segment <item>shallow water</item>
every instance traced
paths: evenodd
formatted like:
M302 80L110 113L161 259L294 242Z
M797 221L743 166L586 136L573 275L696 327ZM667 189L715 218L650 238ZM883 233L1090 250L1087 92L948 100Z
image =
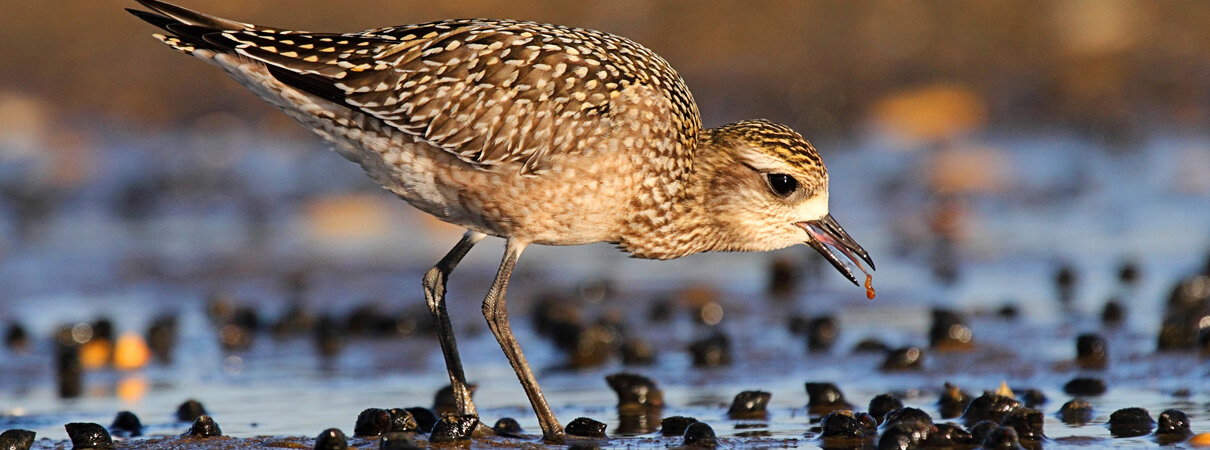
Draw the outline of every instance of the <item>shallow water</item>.
M670 262L634 261L604 245L526 250L510 293L513 326L556 414L564 423L583 415L609 424L610 446L664 447L680 439L619 435L615 395L604 382L605 375L626 371L652 377L665 392L663 416L686 415L707 422L730 445L816 446L803 382L835 381L858 411L876 395L889 391L940 420L935 402L946 380L976 395L1001 384L1044 391L1046 447L1155 445L1151 438L1112 439L1104 423L1118 408L1181 409L1191 417L1194 432L1210 432L1210 360L1191 353L1155 354L1155 338L1170 287L1202 265L1210 245L1210 190L1180 174L1210 174L1210 138L1156 137L1121 155L1069 136L989 137L981 145L999 150L1010 188L962 194L957 280L947 284L932 275L931 236L919 212L937 206L925 175L938 151L890 152L866 141L841 145L845 151L825 152L832 178L832 210L844 227L875 256L877 299L871 302L803 247L766 254L708 254ZM423 333L391 338L350 338L337 357L319 357L310 332L278 340L263 331L244 352L223 352L205 312L206 297L219 290L260 312L262 322L273 322L290 304L283 279L301 270L309 276L302 302L312 311L342 317L357 305L376 303L382 312L409 312L419 325L426 321L419 277L457 238L457 230L436 226L369 186L355 167L326 152L291 150L292 143L264 142L252 137L225 137L229 153L198 156L206 141L160 150L174 139L164 138L117 137L100 151L107 162L88 183L68 195L32 236L20 236L11 209L5 211L7 243L0 267L7 293L0 303L0 318L23 322L35 339L30 353L0 352L0 429L27 428L42 438L65 439L64 422L109 423L119 410L138 413L150 435L176 435L189 427L172 419L176 406L189 397L200 400L228 436L314 436L330 426L350 432L359 411L371 407L432 406L434 393L448 382L436 341ZM485 422L512 416L531 434L539 429L514 375L481 319L478 304L500 255L500 241L490 240L477 247L451 280L450 304L468 377L479 386L474 399ZM59 399L55 387L51 337L56 327L110 317L118 331L143 331L155 316L176 313L181 329L174 362L125 372L108 369L89 371L81 398ZM627 368L615 360L592 369L560 369L565 356L535 332L528 314L535 297L550 291L565 293L591 323L606 312L623 316L633 334L653 344L659 353L653 366ZM978 349L964 353L928 353L922 370L892 373L878 371L883 356L851 352L858 341L873 336L892 346L928 345L929 308L940 306L967 313ZM687 307L675 308L671 322L649 322L648 311L655 300L677 297L688 286L718 291L724 319L715 327L698 324ZM1090 399L1097 416L1090 425L1069 428L1053 414L1069 398L1061 386L1076 375L1101 376L1110 390ZM314 198L367 191L369 212L345 234L325 232ZM840 323L839 339L830 352L807 353L804 338L789 332L789 316L834 314ZM146 219L130 221L110 207L128 185L160 176L174 188L156 193ZM686 346L718 328L731 336L734 362L725 368L694 369ZM767 298L765 284L771 257L807 265L805 285L790 301ZM1109 340L1110 367L1102 372L1074 369L1075 336L1097 332ZM727 420L726 411L735 393L758 389L773 393L768 422ZM1054 271L1064 262L1078 271L1077 291L1069 311L1056 302ZM1099 322L1099 309L1111 295L1123 300L1127 321L1110 329ZM1135 287L1119 284L1115 272L1123 260L1136 261L1143 275ZM1017 319L1004 319L994 312L1009 303L1021 312ZM597 292L602 279L610 288L602 300Z

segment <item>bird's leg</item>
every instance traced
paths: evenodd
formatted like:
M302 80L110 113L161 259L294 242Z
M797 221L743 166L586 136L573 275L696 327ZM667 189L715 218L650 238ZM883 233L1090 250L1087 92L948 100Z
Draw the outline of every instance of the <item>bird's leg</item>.
M564 431L549 407L510 327L505 298L508 285L516 261L527 244L511 239L507 243L505 253L496 277L482 305L484 315L490 328L503 350L519 379L538 418L545 440L560 443L564 440Z
M456 245L424 276L423 283L426 300L434 319L439 340L449 375L459 414L477 416L477 412L471 398L456 346L455 339L445 302L446 280L455 267L475 244L486 236L480 232L468 231Z

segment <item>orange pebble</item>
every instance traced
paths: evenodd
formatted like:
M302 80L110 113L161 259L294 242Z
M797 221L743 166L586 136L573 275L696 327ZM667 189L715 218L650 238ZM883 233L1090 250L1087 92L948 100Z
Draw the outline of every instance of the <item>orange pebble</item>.
M92 370L101 368L107 365L112 355L113 349L113 345L110 341L103 339L93 339L83 344L80 350L80 360L81 364L85 370Z
M1187 441L1186 444L1192 447L1210 448L1210 432L1204 432L1194 436Z
M113 361L115 368L122 370L130 370L139 368L144 366L150 361L151 353L149 348L142 336L136 333L129 332L121 335L117 340L115 347Z

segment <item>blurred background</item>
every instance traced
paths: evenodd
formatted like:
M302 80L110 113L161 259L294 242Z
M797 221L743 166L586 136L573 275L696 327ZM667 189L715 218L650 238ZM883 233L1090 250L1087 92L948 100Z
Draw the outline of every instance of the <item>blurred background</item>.
M832 213L877 260L878 301L868 302L805 247L758 255L702 255L675 262L633 261L606 245L530 249L521 262L513 309L521 315L551 290L589 311L611 311L604 297L645 307L651 298L673 298L675 304L718 304L727 312L761 310L771 295L790 298L770 311L841 316L841 322L897 345L921 340L930 307L1022 314L1067 338L1090 326L1072 320L1126 311L1129 348L1155 350L1180 283L1201 280L1191 295L1210 298L1210 259L1210 2L1099 0L1041 1L438 1L182 0L183 6L246 22L315 31L347 31L457 17L514 18L597 29L625 36L654 49L676 68L692 90L708 127L759 116L792 125L819 148L832 173ZM29 353L0 353L0 385L22 387L0 393L0 414L38 413L37 401L56 398L51 340L39 340L76 327L141 332L177 316L189 358L140 379L185 380L158 398L136 385L126 406L178 402L193 382L223 400L224 377L248 371L236 336L220 335L240 309L254 312L249 332L303 317L303 328L328 315L352 322L362 307L396 313L395 333L411 334L426 323L419 276L456 242L461 230L426 217L381 190L312 135L226 77L221 71L166 48L149 36L155 30L123 11L133 0L65 0L7 3L0 18L0 268L0 322L34 342ZM478 247L454 278L455 327L471 333L469 355L490 355L467 368L503 380L479 393L511 407L522 397L480 320L478 302L499 259L498 240ZM420 391L436 390L444 376L432 339L388 349L418 356L422 363L375 357L378 347L344 358L335 370L421 376ZM42 411L106 410L121 388L110 385L92 394L96 403L49 404ZM557 343L536 349L535 365L563 361ZM767 323L759 320L730 325L739 336L758 336ZM1171 345L1191 349L1202 323L1195 322ZM264 350L277 365L303 349ZM1070 357L1067 347L1034 355L1044 361ZM309 364L286 363L287 374L312 373ZM671 340L688 341L704 332L690 327ZM795 338L786 332L761 345L775 346ZM855 332L841 338L849 346L864 336Z

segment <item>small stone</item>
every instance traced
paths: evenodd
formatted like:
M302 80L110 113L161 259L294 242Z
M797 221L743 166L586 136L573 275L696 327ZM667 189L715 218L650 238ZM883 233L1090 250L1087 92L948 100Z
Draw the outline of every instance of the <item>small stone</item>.
M1070 395L1077 396L1098 396L1104 394L1107 390L1106 384L1101 378L1083 377L1078 377L1073 379L1063 386L1064 392Z
M901 371L918 370L923 367L924 351L918 347L904 347L893 350L889 352L880 368L883 372Z
M355 423L354 433L354 437L368 437L379 436L391 431L392 420L391 415L387 410L376 408L369 408L362 411L358 416Z
M1163 411L1159 416L1157 426L1154 434L1158 443L1162 445L1172 445L1183 441L1192 435L1190 420L1187 414L1181 411L1173 409Z
M829 412L840 409L852 409L852 406L845 399L843 394L834 383L824 382L807 382L805 386L808 396L808 402L807 407L809 414L817 415L821 416Z
M903 403L895 395L888 393L884 393L873 398L870 402L868 408L869 414L876 420L878 424L882 424L887 413L904 407Z
M393 408L388 410L391 420L390 432L415 432L420 431L418 423L412 413L405 409L401 408Z
M950 310L938 308L932 311L932 322L929 332L929 347L942 352L951 351L967 351L974 348L973 331L966 323L966 319L960 313Z
M1021 445L1019 436L1014 428L1007 426L999 426L991 431L986 437L983 442L983 449L1024 450Z
M222 434L221 429L211 416L203 414L196 419L187 433L188 436L199 438L207 438L221 436Z
M402 432L392 432L382 435L379 441L380 445L379 450L416 450L420 449L412 440L410 434Z
M109 428L113 435L121 437L134 437L141 436L143 426L139 418L133 413L129 411L121 411L116 416Z
M1063 264L1055 274L1055 281L1058 294L1058 300L1065 308L1070 309L1075 296L1075 289L1077 281L1077 274L1075 269L1071 265Z
M975 442L971 434L958 425L951 423L934 424L922 446L925 448L966 448L974 446Z
M1091 422L1094 416L1094 412L1090 403L1083 399L1077 398L1069 401L1062 405L1058 413L1060 421L1069 425L1083 425Z
M330 428L323 431L317 436L314 449L317 450L348 450L348 442L347 438L343 432L336 428Z
M1210 432L1204 432L1195 435L1186 442L1186 444L1192 447L1201 448L1210 448Z
M95 423L69 423L65 425L67 433L72 442L72 449L114 449L115 447L111 437L104 427Z
M1078 336L1076 344L1077 350L1076 365L1083 369L1097 370L1104 369L1108 364L1108 354L1106 340L1102 337L1095 334L1083 334Z
M971 443L980 444L987 440L987 439L995 429L1000 427L999 423L989 420L984 420L978 422L969 428L971 435Z
M946 382L944 386L944 390L937 403L942 419L951 419L961 416L971 402L973 398L970 394L962 390L958 387L950 383Z
M683 445L687 447L710 448L716 448L719 444L717 438L713 429L707 424L703 422L694 422L687 427L684 434L684 440Z
M479 421L477 417L473 415L460 415L448 414L442 416L433 427L429 440L434 443L444 443L464 441L470 440L475 429L478 425Z
M731 364L730 342L727 336L719 331L710 336L696 341L690 345L689 350L692 354L694 367L703 368L725 366Z
M864 439L867 434L867 430L864 424L848 410L837 410L824 415L820 422L821 430L821 437L825 439Z
M928 425L933 425L932 418L923 410L916 408L906 407L887 412L884 418L884 422L887 426L891 426L902 423L922 423Z
M674 416L661 419L661 434L665 436L682 436L689 425L698 422L695 418L680 416Z
M1036 389L1021 389L1019 395L1026 408L1033 408L1045 404L1048 400L1044 393ZM1021 439L1025 439L1023 435Z
M518 421L512 418L505 417L500 419L494 424L492 428L495 433L500 436L515 438L521 437L524 432Z
M432 412L439 416L447 414L453 414L457 412L457 400L452 385L446 385L435 394ZM467 384L467 388L471 397L477 388L476 384Z
M585 417L579 417L570 422L565 428L565 432L571 435L592 438L607 438L605 432L607 424Z
M1109 327L1115 327L1119 326L1124 322L1126 314L1126 309L1123 305L1122 302L1116 299L1112 299L1107 301L1102 309L1101 318L1103 324Z
M189 399L182 403L178 408L176 414L177 420L181 422L192 422L196 420L201 416L207 414L206 410L201 403L193 399Z
M889 346L883 342L875 338L867 338L858 342L854 347L853 352L858 353L886 353L890 351Z
M1037 441L1044 438L1043 429L1044 416L1042 412L1031 408L1025 407L1010 411L1004 419L1002 425L1013 428L1020 440L1029 441Z
M906 450L919 448L922 443L927 440L931 426L925 423L917 422L903 422L887 426L878 441L877 449L882 450Z
M5 347L14 352L19 353L23 353L29 349L30 345L29 333L26 330L20 323L13 321L8 324L4 339Z
M761 391L744 391L736 395L728 411L728 416L732 419L763 419L768 417L767 408L772 393Z
M658 408L663 406L663 397L662 392L657 386L655 382L648 378L640 375L625 373L620 373L606 376L606 383L614 390L618 397L618 408Z
M83 391L83 373L84 369L80 357L80 347L76 345L66 345L61 342L56 345L56 378L59 397L64 398L72 398L79 397Z
M417 424L418 431L430 434L438 420L437 416L429 409L420 407L405 408L413 417Z
M147 332L147 345L155 359L165 364L169 364L172 362L177 340L177 319L175 315L167 315L158 317L152 321Z
M810 320L807 324L807 346L809 351L814 352L825 352L831 349L836 341L839 334L839 326L835 318L828 316L822 316Z
M629 337L624 339L619 350L621 355L623 364L629 366L648 366L656 363L656 353L655 348L645 341L634 337Z
M999 424L1007 415L1011 411L1022 407L1022 403L1012 398L1000 395L990 393L986 393L972 401L962 415L963 423L969 427L978 422L985 420L990 420Z
M337 319L330 315L326 314L319 317L313 327L314 338L314 342L317 353L323 358L332 358L338 355L344 347L346 338L346 327ZM350 317L349 322L357 320L355 317ZM357 334L350 330L350 334Z
M30 450L36 437L36 432L22 429L9 429L0 434L0 450Z
M1146 435L1151 433L1154 422L1145 408L1132 407L1117 410L1110 415L1108 426L1111 434L1115 437L1119 438L1141 436Z

